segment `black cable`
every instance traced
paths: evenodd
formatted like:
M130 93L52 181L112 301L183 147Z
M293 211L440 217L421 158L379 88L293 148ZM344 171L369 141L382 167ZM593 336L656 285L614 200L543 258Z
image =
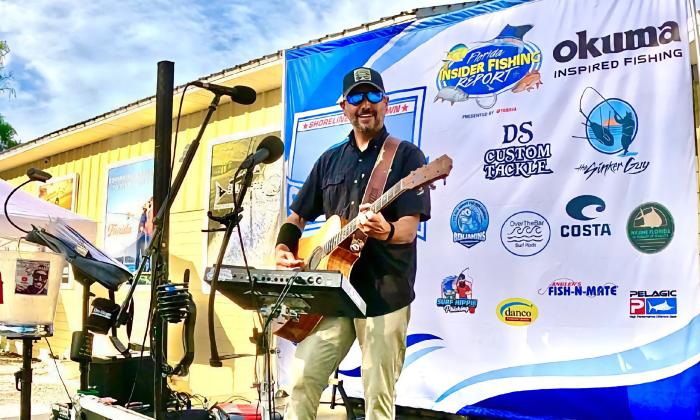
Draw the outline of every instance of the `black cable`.
M47 337L44 337L45 340L48 346L50 353L55 365L57 373L67 395L69 402L72 402L72 398L64 381L60 372L58 365L56 361L56 357L52 350L50 343Z
M145 343L149 330L149 326L151 323L152 315L149 315L147 319L147 323L145 327L144 334L141 346L139 361L135 372L134 379L128 399L124 406L127 408L130 403L134 393L136 384L140 370L142 366L143 358L145 347ZM153 306L153 293L150 298L148 314L152 314L151 313Z
M174 170L175 158L177 147L180 119L182 109L185 95L186 91L192 85L191 83L187 83L184 88L181 97L176 120L176 125L174 141L174 146L171 152L173 157L172 157L170 173L170 178L168 184L170 185L172 182L172 174Z
M17 191L25 185L33 181L31 178L13 189L10 193L6 198L4 204L4 213L6 218L11 225L17 229L27 234L30 232L20 227L13 222L9 216L7 209L7 205L11 196Z

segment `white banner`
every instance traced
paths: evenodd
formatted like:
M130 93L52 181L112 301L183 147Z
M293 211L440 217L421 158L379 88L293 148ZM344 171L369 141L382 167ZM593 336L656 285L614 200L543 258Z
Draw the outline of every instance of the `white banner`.
M350 129L334 102L338 99L342 74L359 65L369 65L382 73L392 106L407 99L411 107L386 117L390 133L420 146L430 160L446 152L455 162L447 184L432 191L432 218L420 232L418 272L406 360L397 390L397 404L465 414L488 408L529 414L586 417L585 413L632 416L674 412L674 418L691 417L698 407L697 398L667 391L671 380L699 383L700 333L698 271L698 215L691 84L685 2L681 0L609 1L571 0L509 1L494 2L403 26L362 35L362 41L336 42L336 51L314 46L287 53L286 122L288 201L300 185L314 160L328 147L341 141ZM340 367L350 395L361 395L359 348L355 347ZM588 398L596 397L601 402L593 409ZM553 390L549 393L520 393L532 390ZM320 83L332 93L319 94Z

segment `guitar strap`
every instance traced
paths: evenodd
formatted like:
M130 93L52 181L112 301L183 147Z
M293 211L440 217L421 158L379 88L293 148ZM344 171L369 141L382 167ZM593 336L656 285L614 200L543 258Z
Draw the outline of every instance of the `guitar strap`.
M401 141L392 136L388 136L385 140L376 161L368 182L362 201L362 203L372 203L378 199L383 194L386 183L396 152ZM353 242L361 248L362 246L355 241L364 243L368 236L359 230L354 233Z

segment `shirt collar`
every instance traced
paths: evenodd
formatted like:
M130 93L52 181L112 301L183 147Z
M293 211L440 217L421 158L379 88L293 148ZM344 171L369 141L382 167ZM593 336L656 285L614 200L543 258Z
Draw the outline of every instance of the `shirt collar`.
M388 136L388 132L384 125L381 130L377 136L371 139L366 150L370 150L375 144L378 148L383 145L384 141ZM355 141L354 131L352 129L348 137L348 141L350 146L359 151L359 149Z

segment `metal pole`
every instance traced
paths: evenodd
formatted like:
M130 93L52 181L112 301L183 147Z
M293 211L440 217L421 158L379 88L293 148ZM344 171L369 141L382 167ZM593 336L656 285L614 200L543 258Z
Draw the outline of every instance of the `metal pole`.
M169 61L160 61L158 67L156 101L156 107L153 194L153 211L156 215L161 207L165 204L170 186L171 170L171 147L172 125L172 110L174 83L174 63ZM159 420L164 419L166 414L167 392L167 381L162 369L167 360L167 323L157 316L153 316L153 322L152 336L154 345L150 348L154 362L154 417ZM157 251L151 267L152 273L151 286L152 302L156 302L157 287L161 284L166 283L168 278L169 242L169 218L166 212L162 219L161 232L162 246Z
M20 412L20 420L30 420L31 416L31 395L32 373L31 363L32 359L33 338L22 338L23 357L23 361L21 379L21 388L20 403L21 407Z
M82 284L83 289L82 298L82 339L86 340L91 333L87 330L87 320L89 312L90 284L92 283L86 279ZM90 362L87 357L82 356L79 363L80 379L80 390L86 390L89 388L89 366Z

